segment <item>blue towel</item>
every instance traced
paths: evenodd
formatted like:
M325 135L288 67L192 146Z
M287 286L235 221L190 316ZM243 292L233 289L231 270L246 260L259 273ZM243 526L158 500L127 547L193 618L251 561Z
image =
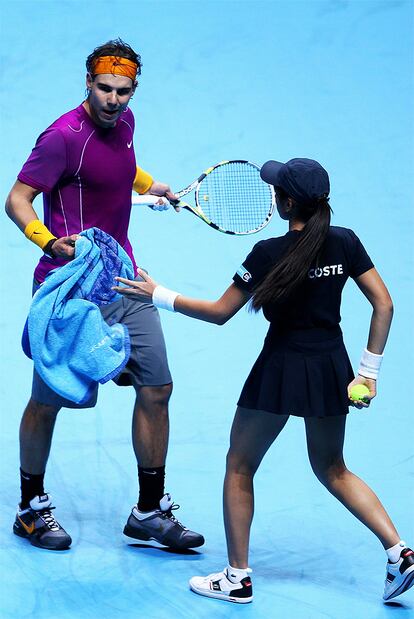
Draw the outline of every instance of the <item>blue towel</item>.
M125 366L129 358L130 344L128 331L123 324L108 325L103 319L98 307L119 300L120 295L112 290L115 275L133 279L133 268L129 256L112 237L97 228L91 228L81 233L75 245L75 259L51 272L34 296L23 336L23 351L33 359L36 370L45 382L57 393L67 399L80 404L88 400L97 383L105 383L119 373Z

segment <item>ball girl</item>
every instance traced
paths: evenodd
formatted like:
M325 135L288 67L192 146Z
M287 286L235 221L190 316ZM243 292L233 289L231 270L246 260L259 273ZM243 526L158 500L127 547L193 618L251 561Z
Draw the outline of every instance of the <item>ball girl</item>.
M192 299L158 285L144 272L139 272L144 281L117 280L128 287L114 286L116 290L127 297L151 300L156 306L202 320L222 325L233 316L250 300L253 311L262 310L270 325L263 348L242 389L232 427L224 483L224 518L229 562L223 571L189 580L191 589L201 595L241 603L252 602L253 594L248 557L249 541L254 505L253 478L266 452L283 429L290 415L304 418L310 464L319 481L356 517L378 537L388 556L384 600L393 598L407 590L414 583L414 554L401 539L386 511L373 491L346 467L343 456L344 435L351 387L363 384L369 389L369 396L352 403L358 408L367 407L376 394L376 383L393 313L392 301L386 288L358 237L352 230L330 225L329 178L325 169L315 160L297 158L284 163L269 160L261 169L261 179L274 186L278 213L290 225L286 235L258 242L233 277L233 282L220 298L214 302ZM339 327L342 289L349 277L353 278L373 309L367 345L355 379Z

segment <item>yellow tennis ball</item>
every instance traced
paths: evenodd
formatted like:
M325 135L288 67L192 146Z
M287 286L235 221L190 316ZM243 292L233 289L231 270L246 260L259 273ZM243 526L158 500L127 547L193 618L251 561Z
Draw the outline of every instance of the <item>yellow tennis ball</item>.
M350 399L354 401L362 400L363 402L366 398L366 396L369 396L370 392L367 386L366 386L362 384L357 384L352 387L350 391Z

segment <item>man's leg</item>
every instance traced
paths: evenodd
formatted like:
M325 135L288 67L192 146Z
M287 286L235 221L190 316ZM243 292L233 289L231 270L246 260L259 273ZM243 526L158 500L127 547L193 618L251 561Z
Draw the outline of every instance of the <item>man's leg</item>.
M18 508L13 530L17 536L28 538L32 545L51 550L58 550L68 548L71 543L71 538L53 517L51 510L51 497L45 493L43 483L46 466L49 455L55 422L61 406L50 404L42 404L31 398L23 414L20 427L21 491L21 502Z
M172 383L159 386L143 386L137 390L137 396L134 409L132 425L132 438L133 446L137 461L141 467L161 467L165 465L168 446L169 430L168 403L172 392Z
M124 533L130 537L143 540L154 539L168 546L181 549L199 546L205 542L203 536L188 530L180 524L172 513L179 507L174 505L170 495L164 493L165 463L168 445L169 428L168 413L168 403L172 389L172 380L168 365L165 343L158 311L151 303L144 303L123 298L119 303L101 310L106 321L110 324L120 322L127 328L130 337L131 351L127 367L114 381L120 385L133 385L136 391L137 397L134 409L132 429L132 441L137 460L140 491L138 505L133 507L131 514L124 529Z
M45 470L50 451L51 444L56 418L60 408L53 405L41 404L30 398L23 415L20 426L20 459L22 471L34 475L44 475Z
M137 389L137 396L134 409L132 425L132 442L138 466L139 489L138 510L146 512L158 509L160 501L164 495L165 465L168 446L169 430L168 403L172 390L172 383L160 386L145 386Z
M134 409L132 428L132 441L138 465L139 487L139 497L138 504L133 510L124 529L126 535L135 539L146 540L153 539L165 545L179 549L185 549L201 546L204 542L203 536L187 529L176 519L172 511L179 506L174 505L170 495L164 493L165 463L167 453L169 432L168 403L172 390L172 383L159 386L144 386L137 389L137 397Z

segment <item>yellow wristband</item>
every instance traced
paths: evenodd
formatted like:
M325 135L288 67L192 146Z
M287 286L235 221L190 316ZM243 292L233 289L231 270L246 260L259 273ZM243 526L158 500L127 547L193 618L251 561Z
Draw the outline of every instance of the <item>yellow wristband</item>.
M24 232L25 236L31 241L43 250L49 241L56 238L40 220L33 220L25 227Z
M133 188L137 193L142 194L146 193L150 188L153 182L153 177L148 173L138 166L136 168L136 175L133 184Z

